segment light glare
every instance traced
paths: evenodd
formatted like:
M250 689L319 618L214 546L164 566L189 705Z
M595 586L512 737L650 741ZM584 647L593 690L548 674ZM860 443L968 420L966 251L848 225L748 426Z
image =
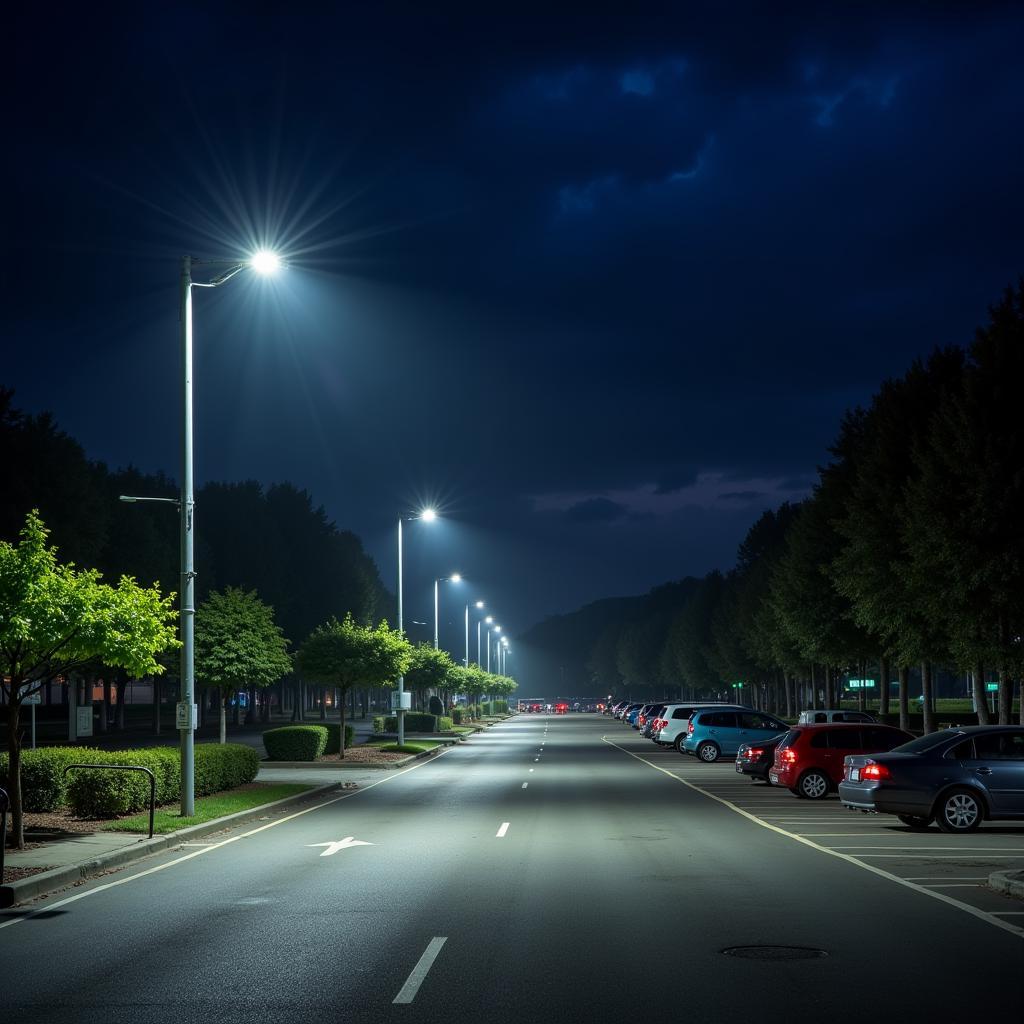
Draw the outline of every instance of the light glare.
M280 269L281 263L279 256L275 253L269 250L259 250L250 258L250 264L254 270L263 275L271 275Z
M419 517L424 521L431 522L436 521L437 515L435 510L431 508L424 509Z
M450 577L450 581L456 583L460 583L462 580L461 574L455 573Z

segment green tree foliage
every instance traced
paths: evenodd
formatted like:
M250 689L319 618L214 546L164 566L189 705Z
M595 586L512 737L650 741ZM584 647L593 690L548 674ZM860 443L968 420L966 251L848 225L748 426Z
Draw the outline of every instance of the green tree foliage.
M712 623L724 589L724 579L718 571L711 573L701 581L690 601L675 616L670 626L666 642L669 649L667 657L682 683L694 697L709 696L715 693L723 681L712 664L713 652Z
M458 678L455 672L456 665L446 651L434 648L432 644L420 643L411 648L409 665L404 674L404 687L421 695L427 694L432 689L446 694L457 685Z
M220 697L220 743L226 743L226 708L228 700L237 691L249 687L267 687L290 672L293 667L287 650L288 642L275 621L273 608L261 601L255 592L229 587L222 592L211 592L197 610L195 630L195 658L197 679L205 685L218 687Z
M1013 697L1012 680L1024 673L1024 532L1021 527L1024 498L1024 426L1017 403L1024 374L1024 279L1015 290L1008 290L999 304L991 309L989 325L978 331L957 386L947 389L912 453L916 470L907 481L903 506L905 520L901 538L908 556L901 583L918 596L927 617L942 628L960 665L984 663L1000 668L999 721L1009 724Z
M340 692L341 729L340 756L344 757L344 730L345 696L352 687L369 688L389 686L410 667L411 647L403 635L383 621L376 627L358 625L349 613L342 621L333 618L315 629L302 644L297 655L297 665L302 675L319 684L336 687Z
M77 570L73 564L58 561L56 549L47 543L48 532L37 512L29 512L16 545L0 540L0 686L8 703L9 778L14 842L21 848L24 843L20 773L20 748L19 711L24 698L40 690L42 683L67 674L93 661L121 668L134 677L162 672L156 656L175 645L173 597L164 597L156 587L142 588L131 577L123 576L115 587L104 583L96 569Z

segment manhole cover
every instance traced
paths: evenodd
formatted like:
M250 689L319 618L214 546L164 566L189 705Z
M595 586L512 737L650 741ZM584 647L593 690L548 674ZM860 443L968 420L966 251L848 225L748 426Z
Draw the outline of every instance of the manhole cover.
M812 948L783 946L739 946L723 948L722 953L729 956L753 960L782 961L823 958L829 956L826 951Z

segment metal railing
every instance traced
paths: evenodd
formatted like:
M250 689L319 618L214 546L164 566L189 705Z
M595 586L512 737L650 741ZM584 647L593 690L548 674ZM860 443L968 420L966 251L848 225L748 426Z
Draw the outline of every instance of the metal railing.
M81 763L67 765L63 770L63 775L73 769L93 769L139 771L144 773L149 777L150 791L149 820L149 838L153 837L154 831L155 797L156 781L153 771L143 766L100 764L91 764Z

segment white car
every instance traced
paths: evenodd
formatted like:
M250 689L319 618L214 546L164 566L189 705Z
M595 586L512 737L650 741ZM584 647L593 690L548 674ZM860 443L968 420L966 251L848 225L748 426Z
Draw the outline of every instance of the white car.
M825 724L849 722L868 722L873 723L877 721L873 716L865 712L840 709L821 709L817 710L805 710L800 712L797 725Z
M652 739L661 746L674 746L681 754L690 718L695 710L705 708L745 709L739 705L716 702L682 702L667 705L658 718L664 723L656 733L652 733Z

